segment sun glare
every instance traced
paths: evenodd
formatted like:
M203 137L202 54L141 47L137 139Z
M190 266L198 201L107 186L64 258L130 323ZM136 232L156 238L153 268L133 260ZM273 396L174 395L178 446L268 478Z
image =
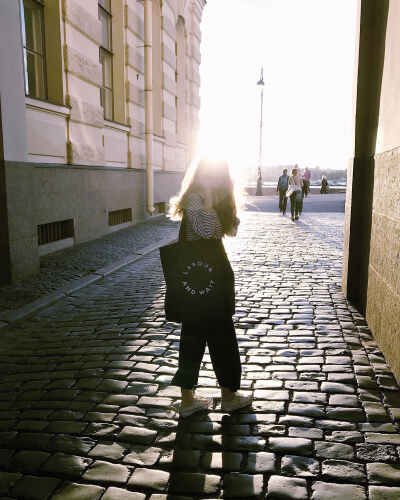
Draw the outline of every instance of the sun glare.
M223 132L220 127L216 127L213 129L201 130L198 141L197 156L211 158L215 160L224 160L228 162L232 179L237 189L239 189L247 183L247 169L242 168L245 164L244 160L239 156L236 148L232 147L233 136L229 131Z
M209 129L206 131L202 128L199 135L198 152L199 156L204 157L202 156L217 158L226 158L227 150L226 143L224 136L216 129L210 131Z
M202 28L201 97L199 153L226 158L237 176L244 171L254 180L258 164L260 112L260 88L256 86L262 65L264 70L263 131L262 141L263 147L262 164L266 166L298 163L301 167L346 168L347 160L351 155L352 124L351 120L356 18L356 0L303 0L218 0L208 2L204 12ZM337 25L342 26L338 37Z

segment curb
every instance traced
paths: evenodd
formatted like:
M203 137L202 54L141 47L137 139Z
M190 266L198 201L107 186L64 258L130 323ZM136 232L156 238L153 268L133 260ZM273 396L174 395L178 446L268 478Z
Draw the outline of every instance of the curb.
M0 315L0 329L20 320L32 315L37 312L82 289L100 280L118 270L137 261L161 247L177 241L177 237L173 238L169 237L161 240L156 243L149 245L114 263L103 267L81 278L76 279L61 287L55 291L45 295L36 300L10 312Z

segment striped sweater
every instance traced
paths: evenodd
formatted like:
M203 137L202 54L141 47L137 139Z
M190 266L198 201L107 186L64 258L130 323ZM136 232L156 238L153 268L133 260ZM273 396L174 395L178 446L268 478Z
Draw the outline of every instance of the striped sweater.
M185 225L184 240L214 239L212 238L219 239L223 237L223 228L217 213L214 209L210 211L204 209L203 200L200 194L196 193L191 193L188 197L184 208L185 214Z

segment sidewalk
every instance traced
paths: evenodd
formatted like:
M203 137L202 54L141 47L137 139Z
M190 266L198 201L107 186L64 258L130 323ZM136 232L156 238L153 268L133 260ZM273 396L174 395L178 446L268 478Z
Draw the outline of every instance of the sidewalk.
M40 261L40 272L37 276L9 285L0 287L0 319L10 312L23 307L50 294L57 296L57 292L63 292L74 283L85 282L85 277L90 282L90 276L103 268L115 265L135 256L139 256L144 249L166 239L173 238L177 232L177 223L171 221L165 217L161 216L137 225L67 249L42 257Z
M165 322L163 307L164 287L158 252L154 252L73 293L35 315L1 329L0 362L0 498L10 500L178 500L232 498L243 500L398 500L400 496L400 391L362 316L344 298L340 288L344 217L343 213L305 214L298 223L274 213L248 212L243 215L238 237L225 242L236 275L237 309L235 320L243 370L242 389L254 395L253 406L230 416L221 411L218 386L207 354L201 367L198 393L214 397L212 409L183 420L178 418L179 389L169 385L178 363L180 325Z

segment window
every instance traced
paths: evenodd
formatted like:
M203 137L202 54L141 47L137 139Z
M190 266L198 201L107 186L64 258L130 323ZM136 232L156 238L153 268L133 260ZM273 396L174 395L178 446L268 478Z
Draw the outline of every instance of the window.
M176 128L177 138L179 142L184 143L187 141L186 128L186 52L186 33L185 22L183 18L179 15L177 25L177 38L175 47L175 51L177 59L177 65L176 78L177 86L176 109L177 113L176 124Z
M102 66L102 86L100 90L100 98L101 104L104 110L104 118L108 120L113 120L114 116L113 103L113 65L112 42L112 27L111 4L111 0L99 0L98 13L99 11L99 19L101 23L101 45L99 51L99 59Z
M47 87L46 80L44 28L44 6L40 0L20 0L23 48L25 83L25 91L27 96L40 99L47 99Z
M160 0L153 0L152 5L152 57L152 85L153 93L153 130L155 135L159 136L163 136L163 103L162 98L163 92L162 87L163 75L162 52L162 13Z

